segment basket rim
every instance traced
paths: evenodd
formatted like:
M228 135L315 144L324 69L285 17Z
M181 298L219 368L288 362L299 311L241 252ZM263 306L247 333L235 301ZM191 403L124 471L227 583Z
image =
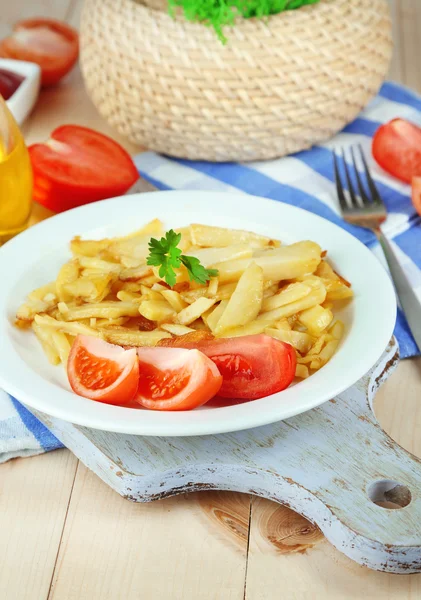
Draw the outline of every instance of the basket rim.
M313 13L317 11L319 17L325 16L331 9L332 4L349 6L349 0L321 0L317 3L303 6L297 9L284 11L269 15L265 18L252 17L246 18L241 15L236 15L234 25L223 25L227 32L233 32L239 29L244 29L255 28L256 24L262 25L263 24L270 28L269 24L276 22L277 26L284 22L291 26L296 26L297 22L305 22L314 17ZM165 10L148 6L140 2L133 0L119 0L121 4L134 7L138 14L159 15L159 19L178 25L184 25L189 28L198 26L202 28L211 29L208 25L199 21L191 21L186 19L180 10L180 15L172 16ZM371 6L372 0L359 0ZM387 2L383 3L387 6Z

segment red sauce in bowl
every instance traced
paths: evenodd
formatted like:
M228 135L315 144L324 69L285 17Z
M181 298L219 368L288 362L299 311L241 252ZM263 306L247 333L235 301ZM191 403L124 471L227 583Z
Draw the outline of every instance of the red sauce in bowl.
M16 91L24 80L24 77L19 74L13 72L5 69L0 69L0 95L7 101Z

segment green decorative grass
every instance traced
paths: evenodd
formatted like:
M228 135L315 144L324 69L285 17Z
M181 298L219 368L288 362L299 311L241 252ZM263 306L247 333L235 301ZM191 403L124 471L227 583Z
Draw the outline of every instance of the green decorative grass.
M251 17L264 18L288 10L297 9L303 6L317 3L320 0L168 0L170 14L174 14L174 10L178 7L182 8L185 18L190 21L196 21L211 27L213 27L219 39L226 44L226 38L223 32L223 27L234 25L236 17L251 18Z

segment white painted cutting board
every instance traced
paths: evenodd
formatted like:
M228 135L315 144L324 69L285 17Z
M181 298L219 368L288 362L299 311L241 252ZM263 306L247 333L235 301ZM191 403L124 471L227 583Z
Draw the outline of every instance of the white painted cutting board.
M421 462L398 445L380 428L372 409L372 401L378 388L393 370L399 359L397 343L393 340L373 370L346 392L315 409L282 422L246 431L211 436L178 438L143 437L104 432L70 424L30 409L78 458L118 493L133 502L147 502L190 491L217 489L255 494L288 506L319 526L328 540L339 550L355 561L372 569L397 573L421 572ZM393 503L397 508L393 510L379 506L375 502Z

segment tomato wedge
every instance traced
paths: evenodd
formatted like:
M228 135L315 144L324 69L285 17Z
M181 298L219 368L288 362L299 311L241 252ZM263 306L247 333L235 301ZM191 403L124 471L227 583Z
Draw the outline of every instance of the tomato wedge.
M115 346L97 338L82 335L78 335L74 341L69 356L67 368L68 379L74 392L81 396L101 402L118 405L129 405L136 394L139 380L139 368L136 349L125 350L119 346Z
M54 212L61 212L88 203L124 194L140 176L129 154L114 140L89 128L73 125L63 125L53 131L48 141L30 146L29 150L34 176L33 198Z
M215 363L223 377L223 383L218 393L218 397L251 400L270 395L283 390L290 385L294 378L296 365L296 355L294 349L289 345L264 334L239 337L191 342L188 338L190 334L187 334L185 343L183 344L182 336L176 340L177 346L182 346L188 348L195 347L205 354Z
M156 347L152 348L138 348L139 368L139 385L135 400L144 407L149 409L170 411L189 410L204 404L218 393L222 383L222 377L214 363L203 354L195 349L183 349L175 348Z
M41 69L41 83L43 87L55 84L72 69L78 58L79 47L77 31L60 21L44 18L35 18L17 22L14 28L12 34L0 42L0 57L22 60L37 63Z
M412 177L421 176L421 128L414 124L403 119L395 119L381 126L375 133L372 144L372 152L375 159L382 168L390 174L407 183L411 183Z

